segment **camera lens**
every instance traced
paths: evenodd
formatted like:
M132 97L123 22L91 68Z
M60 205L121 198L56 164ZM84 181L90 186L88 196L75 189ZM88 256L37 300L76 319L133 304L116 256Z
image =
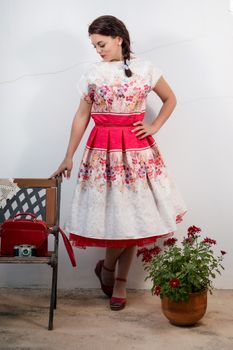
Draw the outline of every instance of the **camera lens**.
M30 254L30 250L28 248L24 248L22 251L22 255L27 256Z

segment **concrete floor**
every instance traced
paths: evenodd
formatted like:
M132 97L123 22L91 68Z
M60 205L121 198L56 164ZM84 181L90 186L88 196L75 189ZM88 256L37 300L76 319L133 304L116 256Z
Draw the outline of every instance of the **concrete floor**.
M45 289L12 289L0 288L0 350L27 350L31 349L42 350L58 349L71 350L109 350L141 349L150 350L154 349L173 350L216 350L233 350L233 290L215 290L213 295L208 294L208 306L206 315L196 326L188 327L178 327L171 325L161 312L160 300L157 296L152 296L150 290L128 290L128 303L126 309L119 311L113 311L109 309L109 299L98 289L58 290L58 304L54 319L54 330L47 331L48 315L48 309L50 292Z

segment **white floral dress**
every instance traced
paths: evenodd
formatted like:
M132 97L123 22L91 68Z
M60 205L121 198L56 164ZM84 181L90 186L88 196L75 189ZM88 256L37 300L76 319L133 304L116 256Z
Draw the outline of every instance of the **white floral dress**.
M130 60L130 68L133 74L130 78L124 74L123 61L99 62L90 64L78 83L78 88L82 98L92 104L91 115L95 124L90 133L84 150L77 177L77 183L74 191L70 209L64 228L67 232L73 245L82 248L89 246L104 247L121 247L134 245L143 246L154 243L160 237L167 237L173 235L177 228L177 223L181 222L183 216L186 212L186 206L175 184L169 175L162 156L152 135L139 139L131 130L135 128L134 123L144 118L146 107L146 98L162 75L162 71L150 61L135 57Z

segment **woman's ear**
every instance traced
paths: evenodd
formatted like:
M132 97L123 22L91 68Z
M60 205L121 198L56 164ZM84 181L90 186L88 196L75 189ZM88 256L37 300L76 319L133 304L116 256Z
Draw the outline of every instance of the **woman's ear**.
M121 37L118 37L119 41L118 40L118 45L121 45L123 41Z

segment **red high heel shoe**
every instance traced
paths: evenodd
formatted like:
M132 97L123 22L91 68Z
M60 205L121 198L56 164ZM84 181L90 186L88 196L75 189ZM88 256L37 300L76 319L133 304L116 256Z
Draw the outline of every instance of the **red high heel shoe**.
M111 297L113 292L113 286L110 286L103 284L101 276L102 267L103 268L108 271L112 272L116 271L114 270L109 269L104 266L104 260L99 260L97 264L96 263L95 272L96 276L98 277L100 282L102 291L108 296Z
M121 310L125 307L127 300L126 298L115 297L111 297L110 302L110 306L111 310L112 310L116 311ZM117 280L126 282L127 281L126 279L117 277L117 278L114 279Z

